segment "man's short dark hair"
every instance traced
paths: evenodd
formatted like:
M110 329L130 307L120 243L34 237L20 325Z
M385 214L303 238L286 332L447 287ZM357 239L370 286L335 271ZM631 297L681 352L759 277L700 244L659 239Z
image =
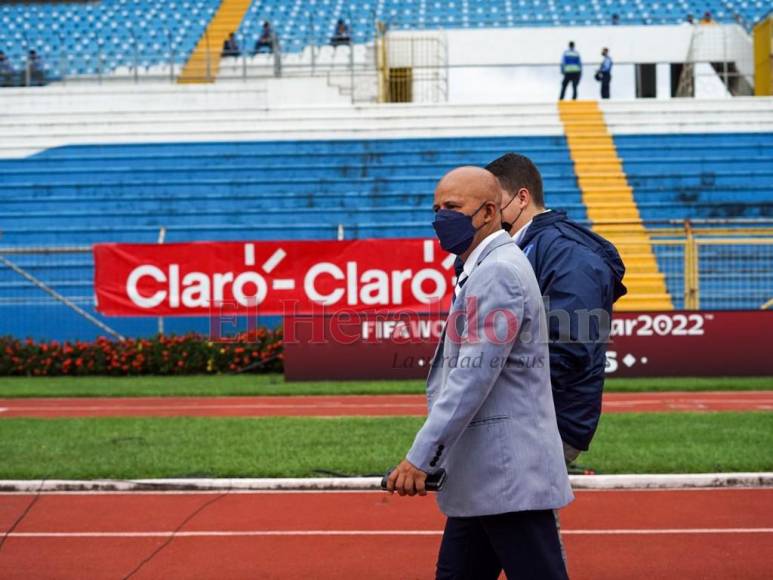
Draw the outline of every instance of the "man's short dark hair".
M503 188L513 197L521 188L525 188L529 191L534 202L537 207L544 207L544 196L542 179L539 171L533 162L527 157L514 153L507 153L487 165L486 169L495 175Z
M572 41L569 42L569 47L570 49L574 49L575 47L575 43Z

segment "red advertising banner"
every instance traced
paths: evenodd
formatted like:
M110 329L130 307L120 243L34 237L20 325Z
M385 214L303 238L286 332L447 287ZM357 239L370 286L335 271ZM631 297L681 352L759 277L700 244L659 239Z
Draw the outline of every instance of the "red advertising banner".
M94 246L96 307L102 314L118 316L211 316L219 338L218 318L225 311L230 315L284 315L285 328L285 372L288 379L425 378L429 359L441 333L452 290L454 256L443 252L436 240L412 239L341 241L207 242L173 244L101 244ZM773 341L773 311L664 312L614 313L607 353L607 376L773 376L773 359L768 352Z
M94 246L95 288L98 312L115 316L210 316L221 307L252 309L262 315L303 314L333 312L343 309L354 311L411 311L448 310L455 257L442 251L436 240L413 239L383 240L332 241L226 242L203 242L164 244L99 244Z
M773 376L773 358L769 353L773 338L773 311L682 311L637 313L615 312L611 325L611 337L607 347L607 377L706 376ZM445 318L439 316L358 314L354 315L321 317L286 317L285 322L285 375L288 380L350 379L422 379L426 377L430 358L440 335Z

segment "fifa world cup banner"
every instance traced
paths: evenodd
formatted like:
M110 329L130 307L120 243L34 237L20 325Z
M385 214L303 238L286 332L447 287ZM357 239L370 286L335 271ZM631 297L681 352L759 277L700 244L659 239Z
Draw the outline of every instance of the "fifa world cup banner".
M606 351L606 377L749 376L773 376L773 357L769 353L773 338L773 311L699 311L615 312L610 322ZM296 316L285 318L285 375L288 380L351 379L425 379L435 348L442 334L445 319L443 315L407 313L399 314L344 313L325 317ZM462 368L466 361L444 361ZM548 316L563 318L563 313L554 311Z
M221 310L248 315L327 314L340 311L385 311L420 312L448 310L452 286L454 257L443 251L436 240L413 239L383 240L249 242L205 242L158 244L96 244L93 249L95 265L95 289L98 312L113 316L217 316Z

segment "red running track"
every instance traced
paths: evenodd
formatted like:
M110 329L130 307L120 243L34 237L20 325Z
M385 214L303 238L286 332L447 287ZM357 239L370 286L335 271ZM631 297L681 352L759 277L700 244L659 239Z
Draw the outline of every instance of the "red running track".
M426 402L423 395L379 395L373 396L196 397L53 398L0 399L0 417L42 417L170 416L243 417L270 416L421 416L426 414ZM773 391L746 392L660 393L612 393L604 395L604 413L641 412L726 411L773 410Z
M76 493L42 494L0 549L0 578L32 580L54 578L61 580L126 578L143 579L175 578L188 579L393 579L432 578L443 522L432 498L398 498L378 492L200 493ZM561 514L571 576L574 580L741 579L748 580L770 578L773 549L773 488L666 491L580 491L575 502ZM33 499L30 494L0 494L0 539ZM156 555L141 567L137 567L160 547Z

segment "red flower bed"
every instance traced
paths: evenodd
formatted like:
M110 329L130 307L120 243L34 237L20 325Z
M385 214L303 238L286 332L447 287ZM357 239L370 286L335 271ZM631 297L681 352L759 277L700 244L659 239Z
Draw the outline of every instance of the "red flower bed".
M122 342L101 337L94 342L37 342L30 339L21 340L10 337L0 337L0 376L125 375L140 375L147 374L166 375L231 373L241 371L259 373L278 372L282 370L283 347L281 330L272 331L261 328L232 340L217 342L196 334L177 336L159 336L148 339L128 339Z

